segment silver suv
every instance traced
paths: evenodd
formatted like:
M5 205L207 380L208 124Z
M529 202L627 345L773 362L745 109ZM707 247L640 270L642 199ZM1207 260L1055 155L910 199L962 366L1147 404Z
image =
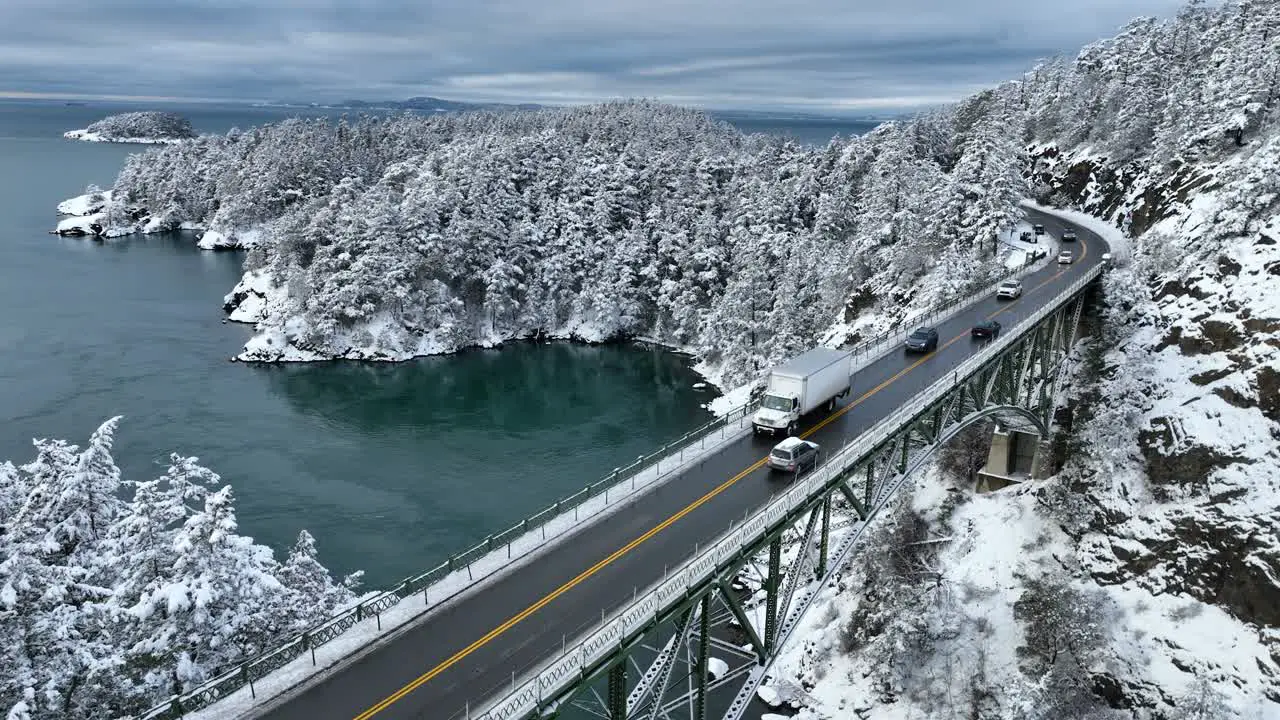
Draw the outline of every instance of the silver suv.
M770 469L798 474L806 470L811 470L817 466L820 448L818 444L795 437L788 437L774 447L769 456L768 463Z
M998 287L996 295L997 299L1016 299L1020 297L1023 290L1021 282L1016 280L1009 280L1001 283Z

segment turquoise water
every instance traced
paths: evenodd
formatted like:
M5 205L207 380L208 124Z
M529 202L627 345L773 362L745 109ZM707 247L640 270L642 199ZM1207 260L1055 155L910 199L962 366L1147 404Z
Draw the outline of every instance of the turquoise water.
M239 254L198 252L189 237L143 235L104 244L46 234L56 221L55 204L93 182L107 188L132 147L65 141L61 133L131 107L99 105L85 107L0 101L0 372L0 460L29 461L31 437L60 437L81 444L103 419L123 414L115 455L127 478L161 473L170 451L197 456L236 489L242 531L280 550L304 527L316 536L323 561L338 573L364 568L369 586L388 585L496 532L709 419L701 405L712 397L679 355L630 347L515 344L499 351L477 351L392 365L337 363L260 367L228 362L249 335L249 327L224 322L220 303L241 275ZM215 132L281 119L290 110L201 107L176 109L189 117L198 131Z

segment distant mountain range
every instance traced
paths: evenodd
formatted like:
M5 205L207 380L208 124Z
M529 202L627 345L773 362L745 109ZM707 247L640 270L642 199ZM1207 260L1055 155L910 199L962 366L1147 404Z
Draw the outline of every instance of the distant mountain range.
M333 102L290 102L254 103L258 106L300 108L368 110L406 110L420 112L454 112L484 110L536 110L546 106L532 103L509 104L457 101L427 96L419 96L401 100L348 100ZM877 123L901 117L901 114L885 113L877 115L837 115L784 111L712 110L711 114L723 120L743 119L787 121L786 120Z

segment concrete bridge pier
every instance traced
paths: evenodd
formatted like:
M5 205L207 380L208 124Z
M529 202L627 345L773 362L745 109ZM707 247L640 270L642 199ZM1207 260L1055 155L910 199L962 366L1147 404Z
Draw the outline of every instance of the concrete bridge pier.
M997 423L992 435L991 446L986 464L977 474L977 488L978 492L991 492L1041 475L1043 461L1048 455L1047 444L1038 433L1009 428Z

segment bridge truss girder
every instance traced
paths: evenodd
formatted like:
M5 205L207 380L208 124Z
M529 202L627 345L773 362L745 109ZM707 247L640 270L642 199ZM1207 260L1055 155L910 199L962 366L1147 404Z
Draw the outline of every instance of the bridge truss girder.
M850 462L842 472L721 565L707 582L687 589L682 599L655 613L651 621L618 644L611 656L582 671L572 684L537 699L537 712L506 716L497 707L478 717L495 720L546 717L599 717L614 720L740 719L750 704L768 668L820 588L836 580L861 534L907 481L941 447L972 424L992 417L1011 428L1048 437L1057 380L1075 337L1085 299L1083 291L1048 315L971 374L953 379L955 384L868 452ZM847 523L832 522L833 508L846 510ZM761 571L752 560L766 557Z

